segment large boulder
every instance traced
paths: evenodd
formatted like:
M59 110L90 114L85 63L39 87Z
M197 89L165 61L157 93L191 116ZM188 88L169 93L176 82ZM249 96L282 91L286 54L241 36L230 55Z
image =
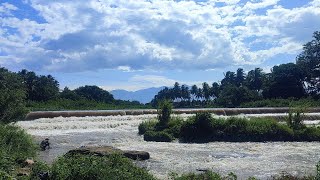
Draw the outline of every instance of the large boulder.
M72 150L68 151L66 155L74 155L78 154L85 155L106 156L110 156L112 154L121 154L126 157L135 160L146 160L150 158L150 154L148 152L142 151L124 151L117 148L115 148L111 146L98 146L100 147L93 146L90 146L86 147L82 147Z

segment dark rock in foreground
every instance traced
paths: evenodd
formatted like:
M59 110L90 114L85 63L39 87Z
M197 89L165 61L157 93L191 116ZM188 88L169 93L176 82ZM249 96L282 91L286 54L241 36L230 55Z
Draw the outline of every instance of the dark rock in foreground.
M148 152L142 151L125 151L115 148L111 146L106 146L98 147L91 146L87 147L81 147L77 149L71 150L65 154L68 155L74 155L78 154L85 155L106 156L110 156L112 154L121 154L126 157L135 160L146 160L150 158L150 154Z

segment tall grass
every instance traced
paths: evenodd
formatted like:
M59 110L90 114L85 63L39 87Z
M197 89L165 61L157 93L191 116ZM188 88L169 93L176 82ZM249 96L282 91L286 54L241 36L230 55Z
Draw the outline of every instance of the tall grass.
M148 141L165 142L170 142L174 140L175 138L179 138L180 136L180 129L183 123L183 119L178 117L171 117L170 119L165 126L157 120L153 120L147 121L141 123L138 128L138 132L140 135L144 135L144 140Z
M124 179L132 180L136 179L151 180L156 179L145 170L141 168L135 166L130 160L125 158L120 155L115 154L108 157L102 157L86 155L81 155L63 156L53 163L50 174L50 179L55 180L63 180L68 179L68 180L91 179L100 179L117 180Z
M255 142L274 141L320 141L320 128L316 127L296 126L299 128L294 128L290 126L285 124L281 124L272 119L264 118L251 118L250 120L242 118L233 117L226 119L213 118L209 113L199 113L195 116L190 118L182 124L180 131L180 140L184 142L203 142L218 141L241 142L251 141Z
M28 158L34 158L36 154L36 147L30 135L26 134L24 130L23 130L18 127L12 125L8 125L0 124L0 171L5 172L10 175L14 175L16 169L20 166L21 162L22 162Z

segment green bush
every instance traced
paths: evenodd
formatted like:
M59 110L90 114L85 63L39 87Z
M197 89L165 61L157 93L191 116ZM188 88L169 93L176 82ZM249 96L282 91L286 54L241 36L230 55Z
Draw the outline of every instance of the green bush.
M26 90L23 83L22 84L22 79L15 73L9 71L3 68L0 68L0 123L7 123L21 119L22 119L27 112L25 106Z
M184 174L180 176L175 175L177 174L172 175L172 179L175 180L223 180L224 178L220 175L217 173L210 171L206 171L208 172L198 174L192 173Z
M183 119L179 117L172 117L169 122L168 125L167 129L163 130L166 132L173 136L173 137L178 138L180 137L180 130L183 123Z
M304 110L301 108L296 108L294 109L290 109L289 114L286 121L288 126L293 129L296 130L302 129L307 127L303 124L303 120L301 116L303 115Z
M40 174L49 173L50 171L50 167L46 164L42 162L35 162L35 163L32 167L31 172L29 178L31 180L40 180L39 175Z
M213 140L219 140L221 139L223 135L223 131L225 128L225 124L224 120L218 119L213 119L211 115L208 113L197 113L196 116L190 118L182 124L181 129L180 136L182 141L193 142L207 142Z
M20 163L27 159L27 158L31 158L35 157L36 153L36 149L35 145L32 140L31 136L25 133L25 131L16 126L0 124L0 171L2 171L8 173L9 175L13 175L16 168L20 166L19 162Z
M318 180L320 179L320 160L316 166L316 175L315 179Z
M158 121L156 120L151 120L149 121L145 121L140 124L139 123L138 129L138 133L141 135L145 134L148 131L154 131L155 129L156 124L157 126Z
M17 160L24 160L29 157L34 157L36 154L36 148L31 136L26 133L25 131L20 128L16 126L10 125L1 125L0 123L0 145L1 149L5 151L8 155L9 154Z
M7 173L7 172L0 170L0 179L3 180L13 180L14 178Z
M252 118L249 120L242 118L232 117L225 120L212 118L209 113L200 113L195 116L190 118L182 124L180 131L180 140L186 142L199 142L222 141L240 142L247 141L254 141L258 142L269 141L320 141L320 128L314 127L299 126L303 128L296 130L291 128L287 125L279 123L272 119L264 118Z
M248 125L246 128L248 140L255 141L289 141L293 139L294 133L292 129L291 129L287 126L283 124L279 124L279 123L272 119L264 118L252 118L249 122L248 120Z
M174 137L170 134L166 132L162 131L147 131L144 135L144 140L147 141L164 142L169 142L173 141Z
M227 119L225 123L224 135L224 139L228 139L230 141L242 141L246 139L250 134L248 134L246 129L248 125L248 120L242 118L238 118L232 117L228 119Z
M130 180L139 179L149 180L156 179L145 170L141 168L137 167L128 159L124 158L120 155L115 154L108 157L88 156L79 155L67 156L62 157L55 161L52 166L50 175L50 179L59 180L63 180L68 179L68 180L91 179L103 180L106 179L111 180L126 179Z
M162 128L166 128L170 120L171 115L172 111L172 103L168 100L164 100L159 103L158 111L159 127L161 126Z
M293 131L295 132L295 139L298 141L320 141L320 128L318 127L308 127L306 128Z

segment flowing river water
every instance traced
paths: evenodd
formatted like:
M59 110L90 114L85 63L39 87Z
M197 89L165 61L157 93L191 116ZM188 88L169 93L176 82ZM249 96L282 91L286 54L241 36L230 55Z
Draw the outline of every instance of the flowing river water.
M40 158L49 163L53 162L56 158L64 154L69 150L83 146L97 146L110 145L125 150L137 150L150 152L151 160L137 162L137 165L146 168L157 177L161 179L167 179L170 172L175 172L179 174L190 172L197 172L209 169L224 174L231 172L236 173L241 180L251 176L261 179L268 179L273 175L285 172L296 175L315 174L315 164L320 160L320 142L288 142L240 143L218 142L199 144L191 144L175 142L168 143L158 142L145 142L142 136L138 136L138 126L141 122L156 118L156 115L149 114L147 115L133 115L94 117L65 117L45 118L29 121L21 121L16 123L23 128L30 134L34 136L38 142L49 136L52 148L39 154ZM180 117L186 118L192 114L179 114ZM320 122L315 120L306 122L318 124Z

